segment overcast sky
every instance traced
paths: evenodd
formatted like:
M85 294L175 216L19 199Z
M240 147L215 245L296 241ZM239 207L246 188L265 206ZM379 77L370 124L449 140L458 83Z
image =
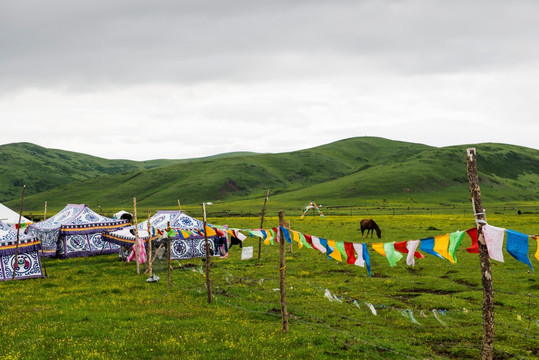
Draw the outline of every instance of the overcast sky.
M0 144L26 142L113 159L192 158L234 151L283 152L307 148L354 136L375 136L436 146L496 142L539 148L539 1L448 1L276 0L272 1L236 0L150 1L146 0L38 1L0 0Z

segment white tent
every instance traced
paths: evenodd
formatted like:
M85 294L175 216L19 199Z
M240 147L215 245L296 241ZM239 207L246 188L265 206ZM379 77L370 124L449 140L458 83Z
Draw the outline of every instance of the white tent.
M4 205L0 203L0 221L1 221L9 226L14 229L16 229L16 226L19 222L19 213L16 212L12 210ZM28 219L23 216L22 218L21 216L21 227L25 227L30 224L32 223L32 221Z

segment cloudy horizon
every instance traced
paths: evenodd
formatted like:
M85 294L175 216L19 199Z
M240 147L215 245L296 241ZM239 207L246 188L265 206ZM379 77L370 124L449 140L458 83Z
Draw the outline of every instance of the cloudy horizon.
M308 148L355 136L373 136L437 146L498 142L538 149L539 107L534 95L539 92L538 72L539 52L539 3L527 1L451 1L406 0L370 1L347 0L327 1L162 1L150 2L138 0L77 2L55 1L0 2L0 116L3 130L0 143L29 142L45 147L79 152L111 159L193 158L238 151L278 153Z

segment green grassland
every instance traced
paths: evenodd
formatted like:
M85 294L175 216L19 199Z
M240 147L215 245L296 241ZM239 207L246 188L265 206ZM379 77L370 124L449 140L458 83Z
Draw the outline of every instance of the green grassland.
M64 172L57 174L54 166L66 166L66 172L76 166L67 161L36 172L42 165L21 166L27 173L17 181L20 186L24 180L30 185L25 202L25 210L41 211L46 200L50 209L60 210L67 203L85 203L92 207L114 208L130 206L134 196L140 205L151 208L175 207L179 198L184 205L195 205L203 202L224 203L240 207L249 207L257 201L267 188L271 189L272 200L277 203L302 205L312 200L331 206L356 206L380 203L403 204L466 204L469 197L466 170L465 145L440 148L379 138L361 137L348 139L310 149L280 154L237 154L173 163L142 163L130 162L129 166L139 166L136 170L116 164L107 174L88 172L85 178L70 179ZM478 156L478 167L483 195L498 203L539 201L539 150L510 145L489 143L476 145ZM36 192L32 184L41 181L56 181L57 176L66 181L46 191ZM12 197L3 197L7 205L16 208L19 202L20 190L12 187L12 183L7 184ZM0 178L0 184L6 181Z
M135 264L119 262L114 255L62 260L45 260L48 278L0 283L2 324L0 358L5 359L179 359L299 359L479 359L482 333L482 291L478 257L465 251L471 240L466 236L456 255L456 264L427 255L411 268L402 260L392 269L386 259L369 248L372 266L372 278L364 268L337 262L314 250L294 247L286 253L287 301L290 325L287 334L281 331L278 246L262 246L262 260L256 260L257 238L248 238L244 244L255 247L255 259L241 261L239 247L233 247L227 259L212 259L211 274L213 301L208 305L201 259L173 261L172 286L167 287L165 262L157 262L153 268L162 281L154 284L145 283L146 275L136 276ZM539 276L505 252L505 263L492 262L495 297L495 359L534 359L539 357ZM429 214L385 214L383 209L371 209L382 230L383 242L412 240L466 229L474 225L471 210ZM368 242L381 240L362 239L358 229L358 220L371 214L309 216L302 220L297 212L290 210L285 215L295 230L340 241ZM489 224L531 234L538 230L537 215L533 213L507 214L487 212ZM260 227L260 218L255 215L227 217L212 217L207 220L212 223L247 229ZM275 227L278 220L271 209L264 221L265 227ZM534 257L536 242L530 242L530 258L536 269L539 263ZM324 296L326 289L339 300L331 301ZM373 305L378 315L373 315L366 302ZM411 322L410 311L417 323Z

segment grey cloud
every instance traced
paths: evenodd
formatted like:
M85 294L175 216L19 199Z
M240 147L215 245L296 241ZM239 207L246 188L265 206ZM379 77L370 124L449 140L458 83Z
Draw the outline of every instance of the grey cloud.
M69 87L73 89L154 82L189 83L209 81L261 81L344 72L354 74L362 68L383 67L392 72L407 73L490 71L495 68L536 61L539 50L537 34L539 24L536 20L539 4L527 1L506 2L502 1L259 1L238 0L234 1L95 1L87 2L65 1L35 1L3 2L0 6L0 75L4 90L36 86ZM345 70L339 66L343 61L347 63Z

